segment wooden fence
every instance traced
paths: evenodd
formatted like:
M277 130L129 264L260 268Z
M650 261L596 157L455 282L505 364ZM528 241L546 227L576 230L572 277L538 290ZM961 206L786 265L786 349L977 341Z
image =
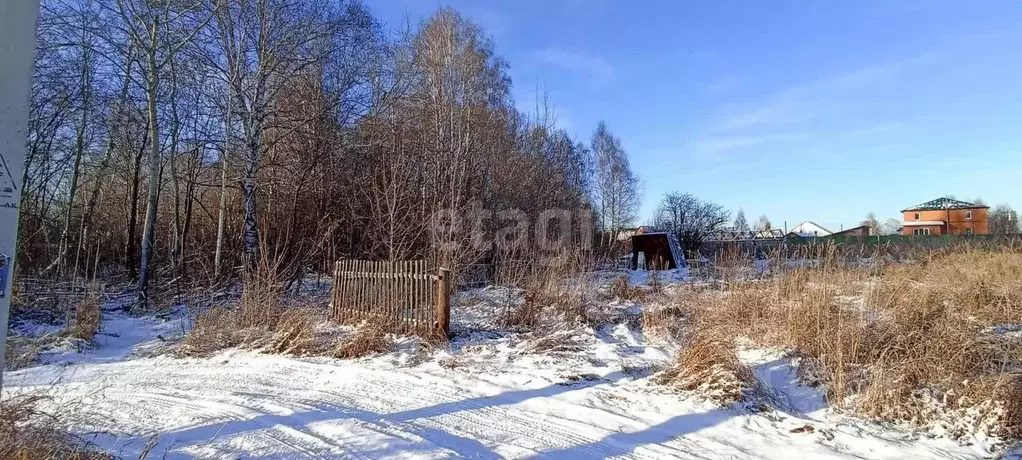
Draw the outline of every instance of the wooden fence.
M443 267L433 273L424 261L374 262L359 260L340 260L335 265L333 290L331 300L331 319L341 323L351 323L366 320L381 320L394 326L396 332L413 332L423 334L442 334L449 337L450 309L450 272Z

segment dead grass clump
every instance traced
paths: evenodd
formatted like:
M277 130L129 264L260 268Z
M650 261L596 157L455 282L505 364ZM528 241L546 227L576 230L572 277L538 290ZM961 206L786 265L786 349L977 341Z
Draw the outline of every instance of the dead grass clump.
M641 324L643 334L649 337L660 337L666 339L676 339L680 338L686 324L687 316L686 312L682 306L671 305L657 307L655 306L648 306L642 309Z
M673 386L686 391L694 391L721 405L725 405L746 400L758 387L756 378L752 371L740 361L735 351L735 345L731 340L719 334L715 334L705 331L697 331L687 345L680 351L675 364L660 376L660 383Z
M63 430L58 427L59 418L51 414L47 414L39 410L36 405L45 397L39 396L16 396L0 402L0 458L7 459L27 460L40 458L77 460L112 459L111 455L100 452L83 440Z
M588 339L580 329L574 329L562 328L534 332L532 336L523 341L518 348L523 353L542 353L554 355L561 354L574 354L585 350L586 346L591 342L591 335Z
M529 291L535 294L536 302L549 312L552 320L564 326L591 324L594 320L591 309L592 297L595 281L592 274L587 272L593 265L592 260L580 251L566 251L548 262L531 277Z
M509 302L502 311L497 321L498 327L513 329L530 329L536 327L540 321L542 310L533 293L526 293L522 305L513 305Z
M904 374L889 372L891 380L877 380L870 385L853 407L860 413L879 419L901 421L938 428L952 438L962 439L978 431L1007 439L1018 439L1022 433L1022 387L1019 376L987 376L975 381L962 382L955 390L944 390L932 387L915 387L903 381Z
M714 279L720 282L720 286L726 286L749 275L749 268L747 263L748 255L744 253L740 245L730 244L726 246L715 255L713 262Z
M992 402L997 405L995 413L997 417L996 422L991 430L992 434L1008 439L1017 439L1022 438L1022 375L1017 374L1006 376L999 376L983 379L977 382L969 388L973 391L966 392L966 403L974 401ZM959 405L967 407L968 403Z
M772 327L766 319L776 314L777 307L761 284L752 282L734 285L723 292L706 292L702 297L702 305L694 307L698 317L704 327L716 329L716 325L727 325L734 333L753 334L768 336Z
M278 322L281 313L280 302L284 285L273 276L257 273L245 276L242 293L238 305L238 313L239 325L243 328L257 328L270 329Z
M204 355L226 348L243 345L255 348L271 347L287 347L294 345L285 338L280 339L287 344L277 342L274 332L281 322L284 309L282 303L284 284L282 274L287 271L282 268L284 262L281 254L271 254L263 241L263 255L256 267L246 270L242 278L242 290L236 309L225 307L215 307L199 315L194 325L179 350L180 355Z
M386 353L392 349L393 343L388 331L392 329L386 321L382 320L364 322L357 330L340 341L332 352L333 357L341 359L353 359Z
M46 343L45 341L24 337L16 337L8 337L5 349L5 364L10 369L16 369L24 367L36 362L40 354Z
M976 431L1019 437L1022 397L1018 382L1022 356L1019 344L989 331L1003 324L1022 324L1022 284L1017 281L1022 269L1022 252L1016 249L962 249L931 252L917 262L884 266L875 258L864 264L860 254L841 254L832 247L809 248L771 282L738 282L711 298L695 311L701 329L733 331L762 345L784 346L795 351L812 382L826 387L830 404L845 407L872 418L929 426L942 425L949 436L958 437Z
M524 303L515 306L510 296L512 291L508 290L508 298L498 323L501 327L516 328L522 330L535 329L545 323L555 323L564 326L583 324L589 324L594 320L591 309L593 284L592 275L585 273L591 262L587 257L579 253L567 252L547 260L518 265L514 271L504 270L501 279L513 281L513 285L525 290Z
M186 356L203 356L227 348L239 345L243 339L238 335L238 323L237 312L223 307L215 307L201 314L197 317L194 325L179 349L179 354Z
M320 342L317 333L317 323L320 318L316 310L308 308L287 310L281 317L267 350L273 353L296 355L310 355L318 353L320 346Z
M959 310L985 323L1003 323L1022 324L1022 283L1017 282L1022 268L1022 252L1004 251L971 251L947 253L932 256L926 270L914 270L911 265L890 266L887 270L891 278L914 282L920 285L933 287Z
M102 313L102 304L101 293L99 289L92 287L78 303L75 310L75 318L70 333L72 337L89 342L91 342L98 331L100 326Z
M566 326L579 325L588 325L606 322L606 318L601 318L599 314L590 307L589 288L584 286L571 287L546 293L541 301L543 305L547 306L552 318L561 324Z
M613 279L610 285L610 296L615 299L638 301L643 299L647 293L641 286L631 286L628 276L622 275Z
M655 270L648 273L647 284L650 289L650 294L658 296L663 295L665 291L664 285L659 272Z

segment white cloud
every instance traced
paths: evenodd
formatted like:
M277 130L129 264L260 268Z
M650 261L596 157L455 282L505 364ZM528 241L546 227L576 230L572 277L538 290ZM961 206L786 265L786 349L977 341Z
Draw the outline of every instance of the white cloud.
M852 70L785 89L768 96L763 101L733 111L733 114L720 122L717 132L730 132L763 125L779 125L792 124L822 117L856 103L862 93L870 91L883 84L891 83L906 73L931 65L941 60L945 55L937 53L928 53L922 55Z
M691 146L693 151L703 154L717 154L766 144L773 143L805 139L809 137L809 133L799 132L792 132L788 133L783 133L764 135L718 136L700 140L695 142Z
M578 51L555 48L550 48L539 51L535 54L536 58L548 64L557 66L570 72L584 75L593 87L597 87L605 85L613 78L614 68L612 64L602 57L590 55L582 51Z

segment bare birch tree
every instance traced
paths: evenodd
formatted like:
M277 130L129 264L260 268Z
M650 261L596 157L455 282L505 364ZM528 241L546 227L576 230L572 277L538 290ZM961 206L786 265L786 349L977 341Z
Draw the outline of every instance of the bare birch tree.
M641 195L639 179L632 171L626 154L621 145L620 140L611 134L605 123L601 121L593 135L591 148L595 156L596 168L596 201L602 229L606 232L613 232L632 223L636 217L641 200Z

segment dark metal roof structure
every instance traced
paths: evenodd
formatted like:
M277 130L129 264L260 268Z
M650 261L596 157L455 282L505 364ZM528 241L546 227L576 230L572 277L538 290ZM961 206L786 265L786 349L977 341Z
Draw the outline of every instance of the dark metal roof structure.
M943 210L958 209L988 209L988 206L963 201L945 197L935 199L904 210L901 212L920 211Z

